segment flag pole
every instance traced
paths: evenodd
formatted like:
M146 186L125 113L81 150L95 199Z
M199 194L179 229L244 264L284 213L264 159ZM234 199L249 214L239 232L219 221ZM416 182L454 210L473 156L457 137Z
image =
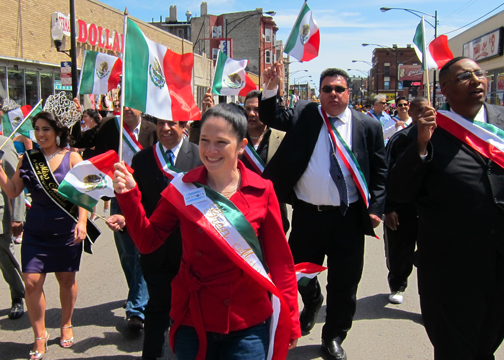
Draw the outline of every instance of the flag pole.
M126 47L126 39L127 27L128 11L126 6L124 13L123 37L122 56L122 67L121 90L121 100L120 98L121 106L120 113L119 142L119 147L118 151L119 161L122 162L123 148L123 130L124 126L123 117L125 98L125 81Z
M429 106L431 105L430 94L430 90L429 75L429 71L427 68L425 71L427 87L427 97Z
M15 135L17 130L26 122L35 109L37 109L40 104L42 103L42 98L37 104L24 118L21 122L12 132L2 145L1 144L0 149L1 151L8 141L10 139ZM4 114L7 115L8 113Z

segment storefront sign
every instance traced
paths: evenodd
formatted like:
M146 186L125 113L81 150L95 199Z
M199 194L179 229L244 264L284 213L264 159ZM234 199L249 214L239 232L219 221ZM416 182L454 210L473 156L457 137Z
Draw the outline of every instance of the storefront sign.
M62 86L72 86L72 79L71 66L71 62L66 61L68 62L61 62L61 82Z
M118 53L122 53L123 35L118 33L118 32L103 28L93 23L89 24L79 18L76 22L76 41L83 44L88 44L92 46L97 46L102 49L107 50L111 50ZM70 17L58 12L52 14L51 21L51 29L53 26L55 21L58 21L62 27L65 36L71 36L70 27Z
M504 91L504 75L499 75L497 78L497 91Z
M422 81L423 77L423 72L421 66L422 65L399 65L399 81L409 81L407 80L416 81Z
M503 27L495 30L471 41L464 44L463 51L463 56L470 58L476 61L487 59L492 57L499 56L503 55L502 39L503 39Z

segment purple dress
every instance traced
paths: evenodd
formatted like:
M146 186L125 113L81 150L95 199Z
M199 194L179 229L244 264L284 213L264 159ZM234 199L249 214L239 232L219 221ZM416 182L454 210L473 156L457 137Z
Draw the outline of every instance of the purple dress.
M31 194L32 200L32 207L27 211L21 250L22 271L29 273L74 272L79 270L82 248L82 243L73 245L75 221L50 199L43 190L31 168L25 153L20 170L20 174L25 186ZM53 173L56 180L59 184L70 169L70 152L67 152L58 168Z

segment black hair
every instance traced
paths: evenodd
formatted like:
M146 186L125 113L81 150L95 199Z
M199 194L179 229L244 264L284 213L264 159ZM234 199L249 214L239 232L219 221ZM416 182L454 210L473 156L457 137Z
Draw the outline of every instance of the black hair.
M99 124L101 120L99 112L93 109L87 109L82 112L86 114L89 116L94 120L97 125Z
M322 86L322 82L325 77L333 77L340 76L344 78L347 84L347 88L351 88L351 81L349 76L348 73L341 69L337 68L327 68L321 73L320 78L320 89Z
M67 146L68 138L68 128L59 121L60 120L55 119L51 113L42 111L36 114L32 120L32 125L35 129L36 122L40 119L46 120L56 133L57 136L59 132L60 142L59 148L64 148Z
M144 119L157 125L158 121L158 120L167 121L171 121L178 122L180 126L181 125L185 126L186 125L188 121L180 121L172 120L158 119L158 118L147 114L143 114Z
M401 101L405 101L409 103L408 99L404 96L400 96L396 98L395 103L396 104L400 103L398 102Z
M413 99L410 104L410 109L418 107L423 102L427 102L428 104L428 99L425 97L420 96Z
M247 94L245 98L244 103L245 104L247 100L254 98L260 99L259 98L261 95L261 91L257 90L252 90Z
M208 119L212 117L218 117L222 118L231 125L234 133L236 134L238 142L239 143L244 139L247 133L247 117L245 109L241 106L237 105L233 103L225 104L227 103L221 103L207 110L203 115L201 119L201 128Z
M450 68L453 64L457 62L465 59L472 60L467 57L461 56L453 58L444 65L443 66L439 72L439 81L441 86L445 84L445 83L450 80L446 78L450 75Z

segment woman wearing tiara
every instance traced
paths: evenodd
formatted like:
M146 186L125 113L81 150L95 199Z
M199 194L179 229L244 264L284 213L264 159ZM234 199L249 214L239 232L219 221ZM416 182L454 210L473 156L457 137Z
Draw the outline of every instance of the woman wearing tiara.
M37 142L40 146L40 150L32 150L25 154L15 174L10 180L2 169L0 169L0 187L11 198L18 196L25 186L32 195L32 207L27 213L21 250L22 269L26 292L26 303L35 337L35 343L28 359L35 360L42 359L47 349L48 333L45 326L45 311L46 303L43 287L47 273L54 272L59 283L62 312L60 345L66 348L72 346L74 341L71 320L77 295L77 286L75 274L79 269L82 250L82 242L86 236L87 211L69 204L54 190L73 166L82 160L79 154L66 149L68 134L68 128L48 112L39 112L32 121Z

